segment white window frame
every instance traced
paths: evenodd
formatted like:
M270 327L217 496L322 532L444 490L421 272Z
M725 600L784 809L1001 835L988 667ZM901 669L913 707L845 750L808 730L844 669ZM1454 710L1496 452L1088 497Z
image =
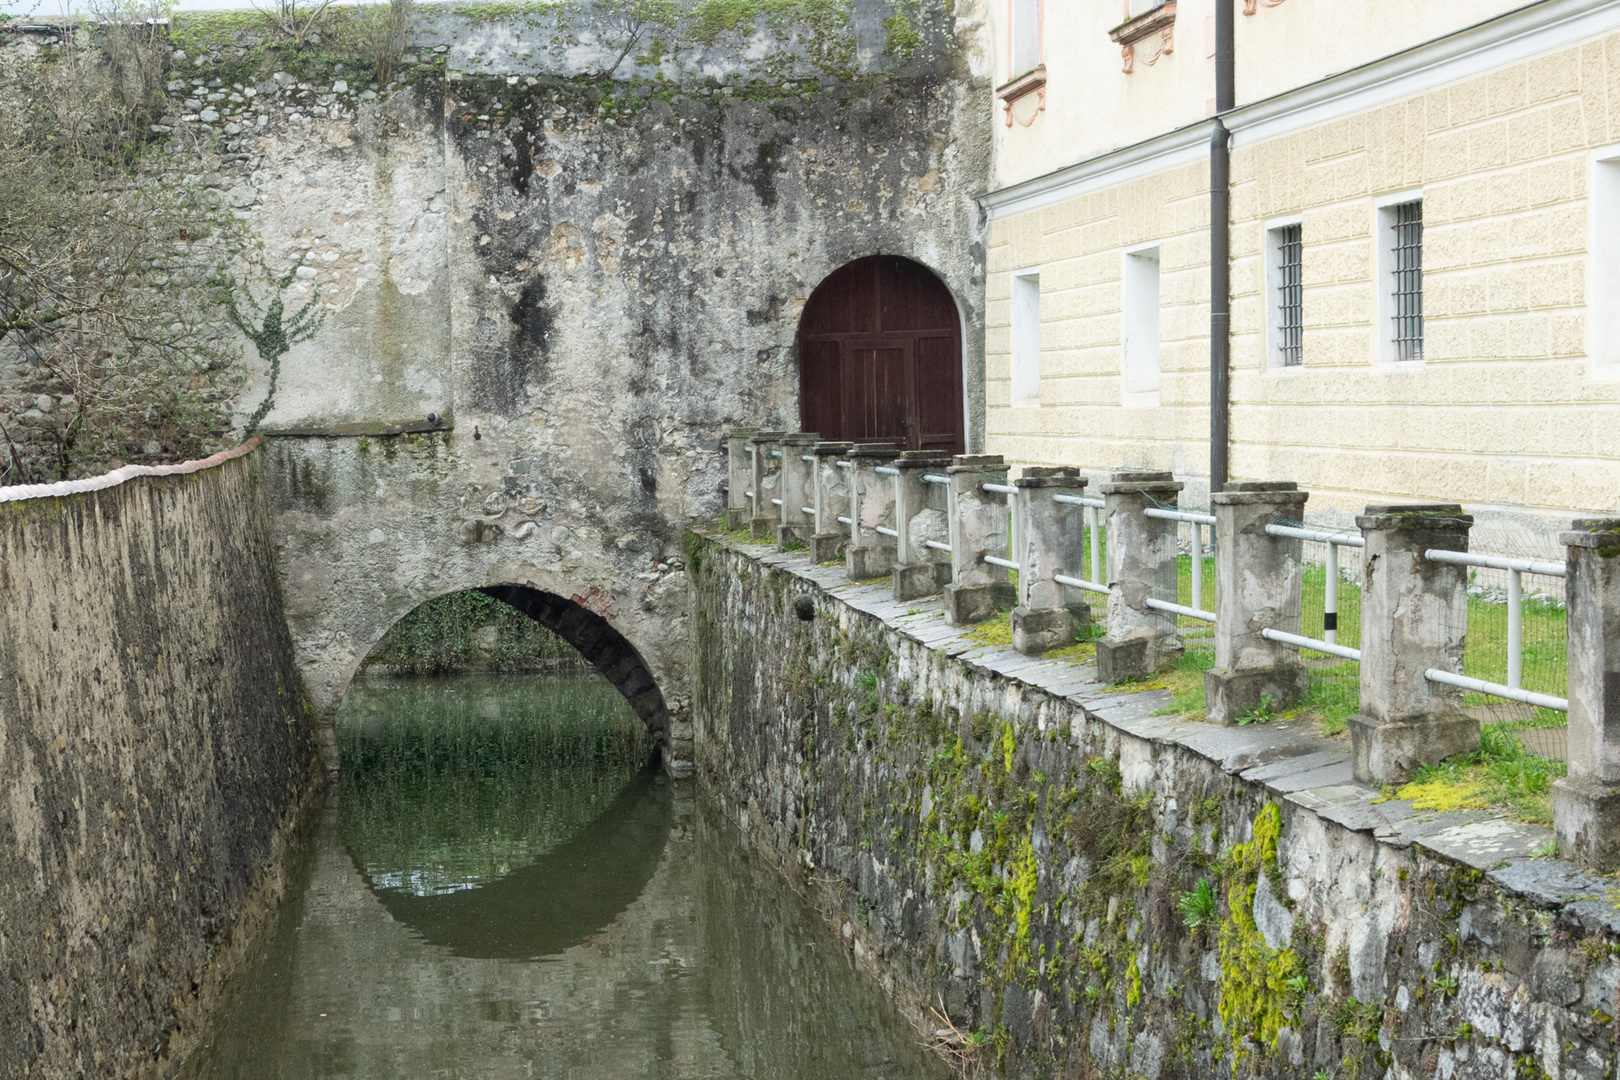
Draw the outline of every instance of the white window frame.
M1162 245L1160 240L1128 247L1122 252L1121 283L1121 384L1122 404L1127 407L1156 407L1160 404L1162 280Z
M1417 189L1382 196L1375 199L1373 239L1375 250L1374 276L1375 308L1373 343L1373 362L1379 369L1393 373L1420 370L1426 365L1428 353L1428 313L1425 307L1424 357L1416 360L1398 360L1395 346L1396 330L1393 292L1395 283L1395 208L1413 202L1424 203L1423 190Z
M1264 368L1269 372L1292 375L1304 371L1302 346L1300 365L1285 365L1282 350L1283 346L1282 321L1280 313L1282 286L1282 235L1284 230L1300 225L1303 239L1302 216L1297 214L1265 221L1265 285L1264 292L1266 339ZM1303 311L1303 272L1301 305ZM1301 261L1303 271L1303 242Z
M1008 81L1015 80L1044 66L1044 0L1007 0L1008 29L1007 36ZM1022 2L1033 6L1034 62L1026 66L1020 63L1020 18L1019 7Z
M1040 407L1040 356L1041 352L1040 283L1041 268L1037 266L1013 271L1011 285L1009 374L1010 384L1010 404L1014 407Z
M1587 310L1589 373L1592 380L1620 381L1620 143L1592 150L1589 183L1588 305Z

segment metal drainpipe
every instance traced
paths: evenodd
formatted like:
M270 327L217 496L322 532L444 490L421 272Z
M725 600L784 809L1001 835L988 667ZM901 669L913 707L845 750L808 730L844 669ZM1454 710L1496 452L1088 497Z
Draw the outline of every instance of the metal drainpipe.
M1210 331L1210 491L1222 491L1229 476L1230 388L1230 135L1220 118L1235 105L1234 0L1216 0L1215 29L1216 118L1210 144L1210 276L1211 298Z

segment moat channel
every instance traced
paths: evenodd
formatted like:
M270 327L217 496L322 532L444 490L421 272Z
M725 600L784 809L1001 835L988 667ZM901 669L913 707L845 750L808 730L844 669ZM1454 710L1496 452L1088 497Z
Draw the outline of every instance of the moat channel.
M596 677L484 676L356 684L339 718L343 776L276 927L239 976L188 1076L197 1078L588 1077L920 1078L950 1075L870 979L855 968L832 931L691 784L672 782L647 765L650 748L639 722L610 686Z

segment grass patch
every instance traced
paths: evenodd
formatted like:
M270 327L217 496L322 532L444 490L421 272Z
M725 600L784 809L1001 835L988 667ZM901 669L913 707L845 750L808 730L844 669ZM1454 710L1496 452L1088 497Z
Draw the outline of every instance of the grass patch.
M1518 820L1547 825L1552 823L1550 791L1552 781L1566 775L1566 763L1526 753L1512 734L1498 725L1487 724L1481 728L1481 749L1476 753L1454 757L1439 764L1419 768L1407 784L1385 791L1385 796L1411 800L1414 808L1444 812L1474 809L1499 810Z
M1135 690L1166 689L1172 694L1171 704L1157 715L1174 715L1182 718L1203 721L1207 709L1204 674L1214 666L1213 642L1187 640L1184 653L1172 668L1131 689Z
M1359 664L1353 661L1345 661L1329 667L1313 668L1310 672L1310 690L1294 711L1296 715L1316 720L1323 734L1329 736L1341 735L1347 730L1349 718L1359 712Z

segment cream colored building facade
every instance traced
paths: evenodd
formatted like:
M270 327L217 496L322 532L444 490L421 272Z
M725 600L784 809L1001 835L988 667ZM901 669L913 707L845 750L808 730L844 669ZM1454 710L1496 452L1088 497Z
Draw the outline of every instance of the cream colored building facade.
M1620 512L1620 2L1548 0L1526 6L1491 0L1234 0L1235 106L1218 117L1230 134L1230 479L1293 480L1312 492L1312 516L1341 516L1375 501L1459 500L1484 518ZM1215 127L1214 0L1091 2L992 0L1002 97L994 185L984 201L992 217L987 292L987 450L1019 463L1172 470L1190 483L1183 502L1203 503L1210 469L1210 140Z

